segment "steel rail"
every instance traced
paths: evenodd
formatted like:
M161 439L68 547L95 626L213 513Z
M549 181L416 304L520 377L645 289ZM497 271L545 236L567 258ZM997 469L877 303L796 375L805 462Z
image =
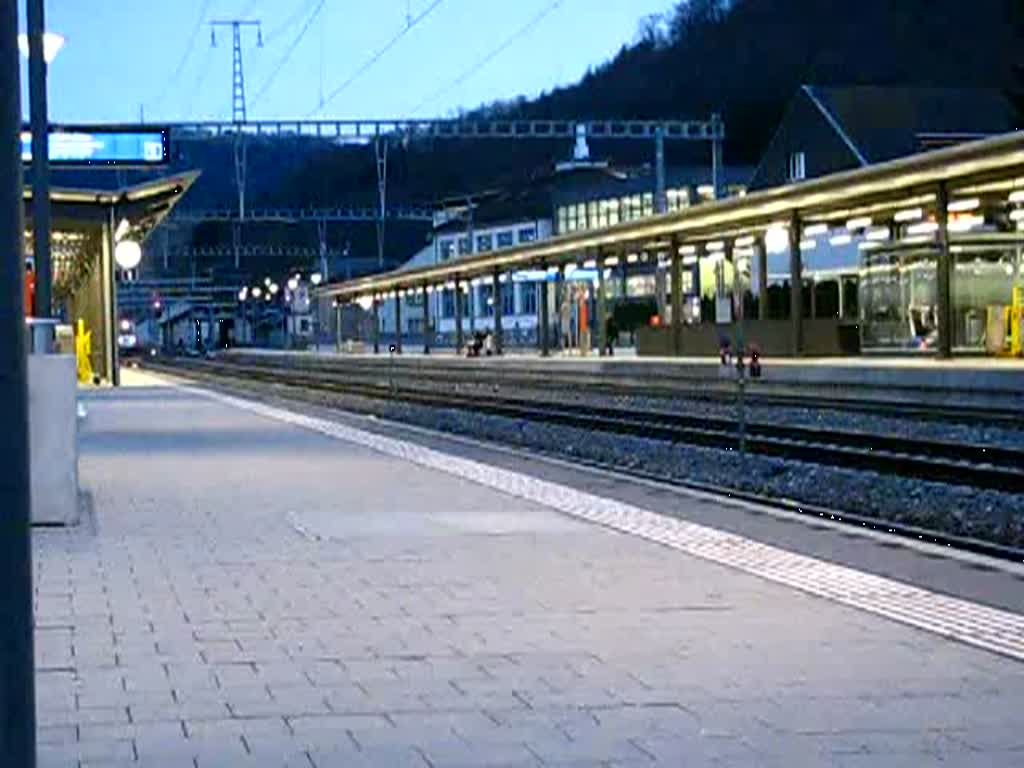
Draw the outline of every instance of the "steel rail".
M407 402L431 407L450 408L583 429L732 451L737 450L736 423L730 419L687 416L662 412L589 407L578 408L482 395L399 388L394 382L360 383L342 377L300 372L292 369L195 360L170 366L171 370L184 368L221 377L263 381L283 386ZM747 449L754 454L979 488L1024 494L1024 451L1001 447L938 442L873 434L760 423L747 424Z

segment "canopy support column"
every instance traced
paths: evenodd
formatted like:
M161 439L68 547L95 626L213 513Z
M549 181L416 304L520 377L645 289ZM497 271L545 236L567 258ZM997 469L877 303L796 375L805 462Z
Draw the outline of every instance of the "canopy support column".
M454 301L456 345L456 353L461 355L464 347L463 314L463 300L464 300L461 280L456 276L454 284Z
M671 241L670 265L671 273L670 279L671 283L671 312L672 348L674 356L680 356L682 352L682 326L683 302L682 279L682 267L679 240L674 236Z
M936 215L938 224L936 269L937 273L937 329L938 341L937 356L942 359L949 359L952 355L951 278L951 260L948 227L948 188L944 182L939 182L936 198Z
M793 356L798 357L802 356L804 351L803 324L803 297L802 256L801 251L802 225L798 216L794 214L789 224L790 278L790 307Z
M493 275L493 290L494 330L494 350L496 355L502 355L503 351L503 301L502 286L500 278L500 271L496 270Z

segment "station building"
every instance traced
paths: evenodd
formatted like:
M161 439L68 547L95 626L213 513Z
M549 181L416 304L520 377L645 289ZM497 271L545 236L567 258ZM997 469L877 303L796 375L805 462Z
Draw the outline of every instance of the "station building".
M653 216L657 207L654 175L651 166L628 166L590 159L587 147L578 145L572 160L556 164L520 184L440 201L435 211L431 243L403 265L400 271L431 265L439 265L470 256L537 242L569 233L596 229ZM536 345L538 338L540 291L548 290L551 306L561 306L567 283L588 291L593 302L594 269L581 269L557 274L534 270L521 270L507 275L508 289L501 292L503 337L510 345ZM425 318L436 343L454 346L456 333L454 289L413 293L401 298L402 334L412 340L423 335ZM675 211L715 199L711 166L679 165L666 167L664 211ZM460 304L466 333L495 330L494 291L488 280L471 280L465 287L465 298ZM619 299L655 297L657 261L650 261L621 274L616 286ZM753 167L728 165L722 169L723 189L727 195L743 195ZM377 319L382 340L395 336L395 306L383 305ZM558 336L560 323L553 321L551 332ZM430 304L424 313L424 299Z

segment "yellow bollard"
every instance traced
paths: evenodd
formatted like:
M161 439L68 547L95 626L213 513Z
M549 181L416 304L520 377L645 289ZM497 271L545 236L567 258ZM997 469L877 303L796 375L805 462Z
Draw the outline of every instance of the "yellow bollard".
M1009 311L1010 329L1009 336L1010 355L1018 357L1024 355L1024 340L1022 336L1024 332L1024 286L1014 286L1012 305Z
M91 332L86 331L84 320L79 319L77 323L76 347L77 369L77 374L79 383L91 383L94 377L94 373L91 363Z

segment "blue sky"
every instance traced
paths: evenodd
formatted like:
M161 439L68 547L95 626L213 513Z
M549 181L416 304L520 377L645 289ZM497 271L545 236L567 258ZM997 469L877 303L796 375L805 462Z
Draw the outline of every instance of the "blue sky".
M263 95L256 97L320 0L47 0L47 28L65 35L67 44L50 67L50 119L56 122L137 122L143 104L147 120L229 119L231 102L231 31L218 31L216 48L210 47L210 31L205 22L196 34L198 20L243 16L262 19L266 46L257 49L254 34L244 34L243 51L249 118L304 117L317 109L322 86L325 96L342 84L406 25L407 6L414 18L438 0L326 0L307 33ZM673 0L564 0L522 37L484 67L473 68L515 32L552 5L552 0L443 0L374 65L348 85L321 113L327 117L379 117L416 116L436 116L498 98L537 94L544 89L574 81L634 38L640 17L671 8ZM27 116L26 69L22 70L23 110ZM273 32L292 18L298 20L275 36ZM456 87L445 90L467 72L472 73Z

